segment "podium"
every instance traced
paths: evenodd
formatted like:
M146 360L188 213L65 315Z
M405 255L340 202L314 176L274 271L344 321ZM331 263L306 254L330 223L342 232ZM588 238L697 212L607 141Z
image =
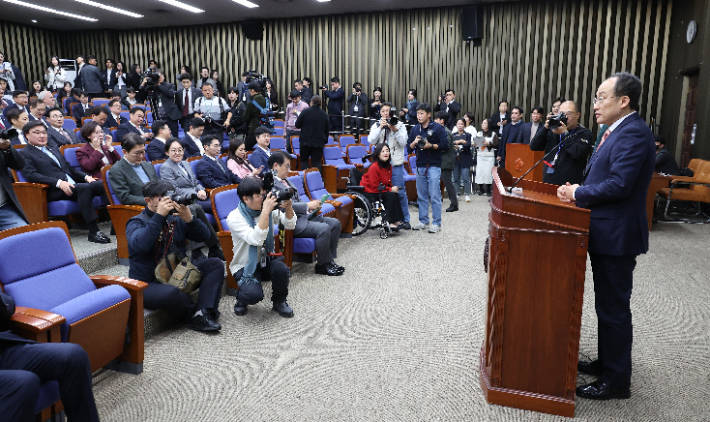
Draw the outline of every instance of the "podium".
M528 144L508 143L506 147L505 169L515 178L519 178L538 161L543 158L545 151L531 151ZM539 182L543 182L543 172L547 167L542 163L527 175L523 179Z
M558 186L525 180L520 181L521 194L509 193L505 190L516 181L506 169L494 168L489 220L489 233L484 252L484 263L488 276L488 288L485 335L480 355L480 385L489 403L570 417L574 416L578 355L590 215L590 211L560 201L555 194Z

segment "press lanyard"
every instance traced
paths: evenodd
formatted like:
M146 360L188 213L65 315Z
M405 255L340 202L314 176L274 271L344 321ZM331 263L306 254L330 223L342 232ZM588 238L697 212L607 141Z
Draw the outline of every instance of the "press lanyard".
M563 135L565 134L560 135L560 144L557 152L553 160L551 167L554 167L559 156L560 152L564 146L564 142L563 139L566 139L565 140L575 132L579 127L578 127L573 130L572 131L567 133L567 136Z

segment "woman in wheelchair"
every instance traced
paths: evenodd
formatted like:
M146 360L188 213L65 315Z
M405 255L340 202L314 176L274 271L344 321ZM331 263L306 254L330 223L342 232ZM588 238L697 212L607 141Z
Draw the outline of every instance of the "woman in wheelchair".
M392 170L390 152L389 147L385 142L377 145L372 155L373 159L373 163L369 168L367 173L363 175L360 185L364 188L364 194L372 204L381 199L383 203L386 211L383 216L389 224L390 229L396 231L400 229L403 216L397 192L398 188L392 185Z

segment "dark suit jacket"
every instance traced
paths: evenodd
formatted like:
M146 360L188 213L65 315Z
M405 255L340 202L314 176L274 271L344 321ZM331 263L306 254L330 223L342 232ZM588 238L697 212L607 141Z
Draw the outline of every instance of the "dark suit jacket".
M88 143L87 143L76 151L76 157L83 171L97 179L101 179L101 168L105 165L102 160L104 155L97 151ZM104 145L102 145L103 152L111 165L122 159L121 158L117 151L109 151L109 148Z
M77 127L81 127L82 125L82 118L88 116L85 116L84 110L83 106L81 102L77 103L72 104L72 115L76 121ZM91 108L90 104L87 110L87 111Z
M633 113L624 119L593 155L587 167L587 173L584 185L575 190L577 205L591 210L591 217L589 233L589 252L615 256L643 254L648 251L648 227L646 209L646 198L655 163L655 145L653 133L637 113Z
M254 152L249 156L249 160L253 167L256 168L263 166L263 168L260 174L261 178L265 174L268 168L268 161L269 157L258 145L254 147Z
M48 140L48 146L54 147L58 149L60 146L68 144L75 144L80 143L76 134L73 130L65 130L71 139L69 140L58 132L57 130L50 126L47 130Z
M368 98L366 93L363 92L358 96L352 93L348 97L347 101L349 105L348 110L348 114L362 117L366 117L369 106ZM354 108L357 103L358 109L357 113L354 110Z
M135 133L139 135L142 135L140 131L133 126L129 121L118 126L116 136L116 141L121 142L123 137L129 133ZM143 133L147 133L151 132L147 129L143 129L146 131Z
M456 124L457 117L461 110L461 104L453 100L448 106L448 117L446 126L450 129L448 130L452 130ZM442 110L447 111L447 103L440 103L442 104L437 103L434 108L434 112Z
M0 291L0 324L3 324L5 320L9 320L15 311L15 304L12 297ZM0 331L0 352L5 348L13 346L19 343L34 343L34 341L28 340L8 332L4 332Z
M14 85L16 90L28 91L28 87L24 79L22 72L16 65L12 64L11 63L11 68L15 76Z
M8 167L15 170L22 170L25 165L25 161L19 151L12 146L5 151L0 151L0 179L0 189L4 189L7 195L9 202L13 204L19 215L29 224L29 222L16 195L12 185L13 181L11 175L7 170Z
M106 128L111 128L115 127L117 128L121 125L128 122L128 121L129 120L124 117L119 115L119 121L117 122L114 117L112 113L109 113L108 117L104 126Z
M175 101L176 105L182 116L183 106L184 108L184 103L185 91L183 87L176 92ZM196 99L202 96L201 91L191 86L190 91L192 96L190 99L192 105L194 105Z
M522 130L523 122L516 125L512 125L512 123L508 123L505 127L503 134L499 143L499 147L497 155L501 157L501 162L505 164L506 150L506 145L509 143L516 143L520 138L519 136Z
M188 158L198 156L202 156L199 148L187 133L183 138L180 139L185 148L185 157L183 158Z
M61 168L49 157L35 146L29 145L19 151L25 161L25 166L22 170L22 173L29 182L47 184L49 193L57 189L56 186L58 180L68 181L67 174L71 176L76 183L84 183L87 174L79 170L72 167L65 159L58 149L53 147L48 147L51 153L58 158Z
M112 166L109 173L109 179L115 195L123 205L135 205L144 206L146 205L142 191L143 183L127 160L121 159ZM150 162L144 161L140 164L151 181L159 179L154 167Z
M156 139L158 138L153 138L149 144L145 147L146 153L146 158L150 161L154 161L164 159L169 159L164 149L166 144L161 140Z
M77 65L77 73L76 77L74 81L74 87L79 89L83 89L83 82L82 80L84 68L85 68L86 64L83 65L85 66L81 66Z
M231 184L239 184L242 180L230 171L222 160L218 158L214 160L204 155L199 161L196 167L197 177L200 181L203 187L210 189L228 185Z
M311 88L307 88L305 86L302 91L301 100L305 102L306 104L310 106L310 101L313 96L313 92Z
M179 120L182 116L182 112L175 103L176 86L173 83L163 82L157 86L157 88L155 92L156 96L160 96L163 106L164 114L159 117L164 120L170 119L173 120ZM141 101L146 99L147 91L140 89L137 96Z
M118 83L117 72L115 68L111 69L110 77L110 81L107 82L107 70L109 69L105 69L101 71L104 89L109 91L113 90L114 86Z
M84 91L91 94L102 94L104 91L104 82L103 84L105 74L100 71L97 67L89 64L86 64L82 69L81 74L82 82Z
M655 162L655 171L666 174L673 175L680 175L681 171L674 158L670 152L666 148L662 148L661 150L657 152Z
M496 111L490 118L490 124L489 130L491 130L498 134L500 134L500 132L498 124L501 120L499 111ZM508 124L506 124L506 128L508 127L512 120L510 114L510 112L506 112L504 121L505 120L507 120Z
M323 90L323 96L329 99L327 107L329 115L335 115L340 116L342 112L343 108L343 101L345 97L344 91L342 87L340 87L336 90Z
M516 143L530 144L531 139L530 134L532 127L532 121L524 123L516 141ZM541 132L544 128L545 123L541 121L539 125L535 134L533 137Z
M328 125L328 116L320 107L308 107L300 114L295 123L296 128L301 129L300 140L300 145L323 148L328 141L329 126Z
M15 103L13 103L5 108L3 111L3 117L7 118L6 117L8 112L13 109L17 109L21 107ZM25 111L26 111L28 115L30 115L29 110L29 106L25 106ZM6 118L6 122L8 123L7 127L8 125L9 127L9 122Z
M578 184L582 183L584 170L586 166L589 155L592 150L593 135L590 130L579 124L572 133L562 138L563 142L554 168L554 172L550 173L546 165L543 174L543 179L544 183L559 185L563 185L568 182L572 184ZM560 136L547 129L542 124L542 129L538 130L537 134L530 144L531 151L544 151L551 154L545 160L552 163L557 152L550 152L556 149L560 142Z

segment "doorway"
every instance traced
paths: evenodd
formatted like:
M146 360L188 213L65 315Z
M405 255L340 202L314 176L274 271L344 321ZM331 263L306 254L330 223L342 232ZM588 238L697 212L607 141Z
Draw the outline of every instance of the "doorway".
M697 71L692 74L687 75L688 81L688 85L686 99L686 106L684 123L683 128L683 132L681 158L681 167L683 168L688 166L691 158L691 149L694 142L694 136L696 125L696 117L697 97L699 81L699 72Z

